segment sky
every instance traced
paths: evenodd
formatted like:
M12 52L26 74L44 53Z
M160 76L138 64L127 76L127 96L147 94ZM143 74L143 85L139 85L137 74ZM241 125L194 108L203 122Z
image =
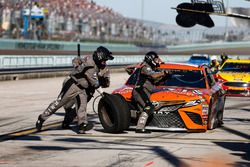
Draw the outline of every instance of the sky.
M192 0L92 0L95 2L100 5L110 7L115 11L120 13L124 16L126 17L142 19L150 21L154 21L162 23L171 24L175 24L176 26L175 18L177 14L177 12L170 7L175 7L179 4L183 2L189 2ZM228 3L228 7L243 7L250 8L250 2L248 2L244 0L224 0L225 4L225 8L226 7ZM218 16L211 16L214 21L216 26L224 26L226 23L226 17Z

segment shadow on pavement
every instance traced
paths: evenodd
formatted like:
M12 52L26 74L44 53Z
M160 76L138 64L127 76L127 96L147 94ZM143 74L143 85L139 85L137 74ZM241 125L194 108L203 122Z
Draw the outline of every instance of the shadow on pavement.
M27 141L41 141L41 137L37 136L22 136L24 137L19 137L14 140Z
M232 155L241 157L242 159L247 161L250 162L250 144L248 143L231 142L213 142L219 146L232 151ZM240 167L250 166L250 163L244 162L236 162L236 164L233 164L233 166Z
M224 126L225 127L220 128L226 131L236 135L244 138L250 140L250 135L248 134L246 134L242 132L232 129L228 127Z
M250 112L250 109L241 109L245 111Z
M184 162L177 157L170 153L162 147L158 146L152 146L136 144L127 143L116 141L118 142L104 142L92 139L74 138L64 138L62 139L56 139L55 141L65 142L82 143L87 143L89 142L97 144L101 144L101 146L98 145L94 146L82 145L79 147L71 147L51 146L27 146L27 148L40 151L62 151L74 149L80 149L99 150L122 150L131 152L152 151L154 152L154 154L158 155L165 160L171 164L175 167L189 167L189 165ZM126 146L133 146L133 148L129 147L126 148L120 147L121 145ZM115 146L117 145L118 147Z

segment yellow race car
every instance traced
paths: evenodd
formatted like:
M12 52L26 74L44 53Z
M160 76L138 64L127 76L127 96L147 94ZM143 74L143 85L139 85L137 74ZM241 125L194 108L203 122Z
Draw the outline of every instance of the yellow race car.
M217 80L222 83L222 86L225 91L227 96L250 96L250 60L238 60L228 59L221 67L221 68L219 71L216 75Z

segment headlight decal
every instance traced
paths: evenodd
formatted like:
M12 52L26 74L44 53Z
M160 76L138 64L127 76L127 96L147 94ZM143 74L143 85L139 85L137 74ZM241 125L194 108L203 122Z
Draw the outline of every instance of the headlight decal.
M199 104L201 104L201 100L199 99L195 100L190 101L183 105L183 107L188 107L195 106Z

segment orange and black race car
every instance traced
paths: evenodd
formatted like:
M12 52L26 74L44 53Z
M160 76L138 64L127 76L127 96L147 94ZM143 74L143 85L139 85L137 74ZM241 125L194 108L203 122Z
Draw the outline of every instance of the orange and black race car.
M166 78L162 78L157 82L153 93L152 93L150 98L154 106L154 113L149 117L147 128L153 130L153 129L160 130L172 130L205 131L208 129L213 129L222 125L223 123L223 116L225 101L225 95L224 91L221 87L220 83L216 82L209 68L205 65L200 66L195 65L172 63L167 63L165 64L161 64L159 70L166 70L171 72L171 75ZM136 125L140 113L139 109L132 99L132 90L136 82L139 72L139 67L137 67L130 76L124 86L113 91L111 95L105 95L100 101L98 107L98 112L101 123L105 131L111 133L119 133L135 125Z

